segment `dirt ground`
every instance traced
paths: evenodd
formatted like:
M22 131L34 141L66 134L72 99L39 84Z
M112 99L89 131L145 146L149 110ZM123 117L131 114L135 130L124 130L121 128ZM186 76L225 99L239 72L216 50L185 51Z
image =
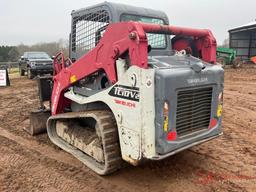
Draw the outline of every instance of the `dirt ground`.
M223 127L224 135L216 139L180 153L162 161L158 162L150 162L137 167L129 166L109 176L102 177L97 175L73 157L51 144L45 133L34 138L23 131L23 127L28 126L28 120L29 112L38 106L36 87L36 82L23 78L12 76L11 81L11 87L5 88L0 88L0 191L60 191L64 192L69 191L116 191L120 192L139 191L156 191L160 192L171 191L200 191L204 192L211 191L256 191L256 74L256 69L227 69L225 75L225 85Z

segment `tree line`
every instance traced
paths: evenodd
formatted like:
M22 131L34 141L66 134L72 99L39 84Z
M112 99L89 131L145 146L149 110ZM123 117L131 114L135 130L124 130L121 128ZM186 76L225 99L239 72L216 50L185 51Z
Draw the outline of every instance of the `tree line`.
M18 61L21 55L23 55L24 52L31 51L40 51L48 53L49 57L50 56L56 55L59 51L63 51L66 57L67 55L68 57L68 41L63 39L58 40L60 41L46 43L42 42L43 43L39 43L32 45L26 45L22 44L15 46L0 46L0 62L14 62Z
M69 45L68 40L61 39L55 42L43 43L39 43L32 45L26 45L22 44L15 46L0 46L0 62L10 62L8 61L14 62L18 61L21 55L23 55L24 52L29 51L40 51L48 53L49 56L53 56L57 54L59 51L63 51L65 56L68 56L68 49ZM229 45L229 39L225 39L221 47L228 47Z

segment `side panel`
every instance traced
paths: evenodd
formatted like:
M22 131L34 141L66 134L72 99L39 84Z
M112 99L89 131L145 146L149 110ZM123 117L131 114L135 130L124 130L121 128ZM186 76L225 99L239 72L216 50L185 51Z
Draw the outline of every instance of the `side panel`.
M141 129L142 133L141 132L142 138L142 149L143 157L148 158L150 158L154 156L156 152L155 141L155 70L151 69L147 69L149 70L142 70L142 74L141 95L141 103L142 107L141 109L142 117L141 121L142 125Z
M116 84L107 89L89 97L83 97L74 93L72 90L66 93L65 92L65 97L81 105L101 101L107 104L112 111L116 119L118 128L122 158L132 164L137 165L142 158L144 152L147 156L149 155L153 156L155 152L154 123L154 115L155 111L154 106L154 70L148 69L142 69L132 65L124 74Z

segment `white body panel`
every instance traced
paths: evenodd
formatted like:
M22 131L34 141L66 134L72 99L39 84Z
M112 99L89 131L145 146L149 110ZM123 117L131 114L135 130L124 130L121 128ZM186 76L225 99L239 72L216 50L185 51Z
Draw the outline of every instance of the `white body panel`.
M65 97L79 104L86 104L101 101L105 103L109 106L113 113L116 119L118 128L120 145L121 149L122 158L132 164L137 165L139 161L143 158L151 158L156 155L155 148L155 109L154 92L155 88L154 81L154 69L144 69L132 66L121 76L116 84L96 94L89 97L79 96L81 95L76 94L71 90L65 93ZM138 89L139 95L139 101L135 101L109 95L110 90L114 88L116 85L120 85ZM120 93L125 93L121 91Z

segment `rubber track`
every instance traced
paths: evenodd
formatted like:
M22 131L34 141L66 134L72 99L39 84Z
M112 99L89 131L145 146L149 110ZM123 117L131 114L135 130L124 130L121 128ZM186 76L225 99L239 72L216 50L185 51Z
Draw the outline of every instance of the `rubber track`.
M70 153L82 162L91 169L97 173L101 175L106 175L111 173L115 171L121 167L122 161L118 139L118 132L116 123L112 113L110 111L104 110L98 111L97 109L92 111L80 112L71 112L52 116L48 119L47 124L47 132L49 137L52 142L62 149ZM104 164L98 162L93 158L68 143L59 137L56 132L56 121L59 120L78 118L85 118L87 117L91 117L95 119L98 125L99 130L100 130L105 160Z

